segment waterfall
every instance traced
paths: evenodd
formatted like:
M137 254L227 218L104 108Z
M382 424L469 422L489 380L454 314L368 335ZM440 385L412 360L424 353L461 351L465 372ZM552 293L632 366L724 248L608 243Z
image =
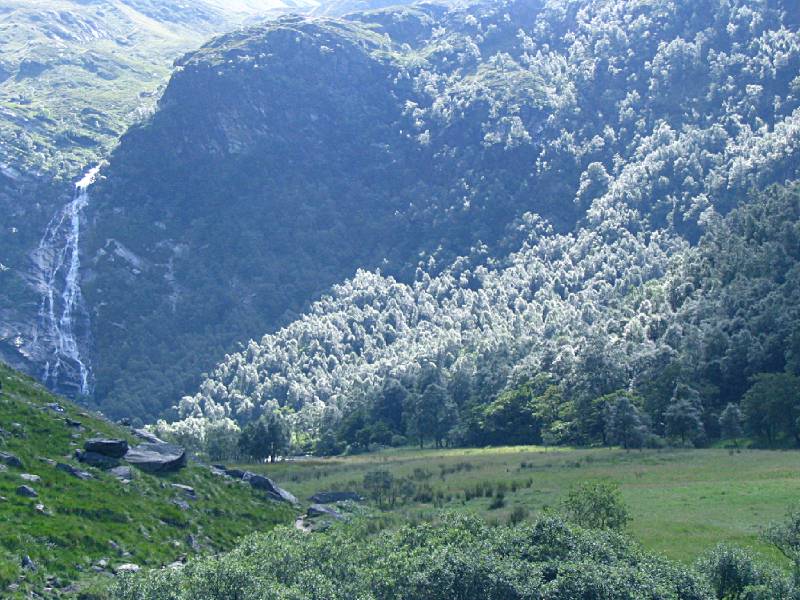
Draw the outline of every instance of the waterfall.
M100 167L95 167L86 173L75 185L73 199L55 214L32 257L38 270L37 283L42 297L37 320L37 341L48 347L43 376L43 381L53 389L74 388L81 394L91 393L92 378L91 367L81 354L80 335L88 336L88 313L84 304L80 284L80 238L81 214L89 201L88 189L95 179Z

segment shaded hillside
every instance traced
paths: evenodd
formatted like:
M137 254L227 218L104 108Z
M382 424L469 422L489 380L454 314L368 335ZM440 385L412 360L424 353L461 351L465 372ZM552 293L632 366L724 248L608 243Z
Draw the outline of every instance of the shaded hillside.
M186 3L173 0L0 0L0 209L0 358L37 376L62 393L73 394L80 384L69 372L49 378L53 365L68 359L39 314L47 298L63 246L39 247L62 217L64 208L73 198L72 182L107 157L127 127L151 114L172 69L174 60L187 50L199 47L216 33L232 30L243 22L255 22L291 11L303 13L320 10L333 15L350 9L347 3L242 0L237 2L213 0ZM81 354L88 354L92 339L83 336L79 343Z

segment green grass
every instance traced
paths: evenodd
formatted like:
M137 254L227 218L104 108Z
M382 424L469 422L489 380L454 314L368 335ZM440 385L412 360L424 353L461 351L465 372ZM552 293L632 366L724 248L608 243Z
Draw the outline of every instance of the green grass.
M199 543L201 554L230 549L243 535L293 521L296 510L273 502L246 485L212 475L208 469L193 464L176 474L162 477L151 476L137 471L133 482L126 486L107 473L87 467L97 479L83 482L42 461L40 457L78 465L71 457L84 440L96 436L129 437L127 431L48 393L38 384L0 365L3 393L0 397L0 425L8 434L0 436L0 449L16 454L24 463L24 470L10 468L0 474L0 534L0 597L8 598L8 585L21 582L20 598L24 590L44 588L47 577L56 577L62 582L79 581L85 586L102 587L108 576L96 576L91 567L104 557L112 567L131 562L144 566L159 566L198 552L192 546L190 536ZM25 482L19 477L23 471L41 476L41 482L31 484L40 495L36 500L18 496L14 490ZM169 483L182 483L196 488L197 500L187 500L190 508L184 511L173 503L183 496ZM23 555L29 555L39 567L35 573L23 573L20 564ZM65 417L80 421L84 426L80 433L66 425ZM45 408L50 402L57 402L67 410L65 415ZM47 515L37 511L35 505L44 504Z
M388 523L434 518L440 508L461 510L480 514L491 521L506 522L514 510L522 509L531 514L548 509L556 509L572 485L588 480L601 479L618 482L633 518L628 532L646 548L687 563L722 541L761 551L771 562L781 559L759 540L759 529L769 521L781 518L789 505L800 497L800 452L747 450L732 454L726 449L625 451L616 449L545 449L537 447L514 447L491 449L435 450L395 450L352 457L291 462L250 468L266 472L304 500L319 490L342 489L361 491L361 480L367 471L379 468L431 485L436 502L411 502L389 511L383 516ZM505 492L505 507L489 509L499 488ZM484 489L481 497L466 500L465 494L478 486Z

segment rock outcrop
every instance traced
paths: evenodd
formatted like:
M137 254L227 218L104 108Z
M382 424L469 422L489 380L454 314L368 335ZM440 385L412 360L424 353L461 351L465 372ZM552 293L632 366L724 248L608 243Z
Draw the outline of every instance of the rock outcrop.
M145 443L129 449L124 459L129 463L145 472L158 474L178 471L185 466L187 459L185 449L176 445L165 443Z
M253 488L266 492L269 497L276 500L293 504L298 504L297 498L289 492L280 487L269 478L265 476L256 474L250 472L246 472L242 480L250 484Z
M127 441L120 439L108 439L94 438L87 441L84 445L86 452L93 452L105 456L119 459L125 456L129 449Z
M358 494L354 492L342 491L324 491L322 492L318 492L313 495L309 499L316 504L332 504L332 503L348 501L359 502L364 499Z
M75 477L82 480L87 480L94 479L92 475L86 471L81 470L71 465L64 463L58 463L55 468Z

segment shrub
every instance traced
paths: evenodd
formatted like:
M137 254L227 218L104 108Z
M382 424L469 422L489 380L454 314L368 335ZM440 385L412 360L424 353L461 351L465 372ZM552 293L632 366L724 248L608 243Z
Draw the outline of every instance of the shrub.
M618 485L606 482L585 482L571 489L563 504L564 511L569 520L581 526L593 529L607 529L620 530L624 528L631 519L627 508L622 500Z

